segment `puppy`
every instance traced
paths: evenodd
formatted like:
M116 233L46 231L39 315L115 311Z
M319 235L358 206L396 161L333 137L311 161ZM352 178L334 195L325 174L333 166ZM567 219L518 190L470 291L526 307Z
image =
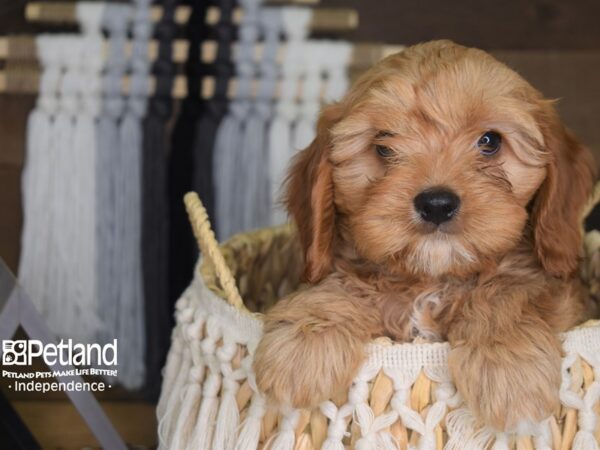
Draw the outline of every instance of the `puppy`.
M305 256L305 277L311 286L280 301L266 314L264 336L256 351L254 367L259 388L273 400L296 407L314 407L349 386L365 356L365 346L372 338L384 335L403 343L422 335L429 340L448 340L451 345L449 364L455 384L470 409L480 421L499 430L512 429L522 420L543 420L559 406L561 347L557 334L585 318L588 302L577 277L581 246L580 213L592 190L595 173L593 157L562 124L552 103L516 73L481 50L462 47L446 40L417 45L382 61L361 77L341 102L325 108L320 115L316 140L296 157L287 182L287 205L296 223Z

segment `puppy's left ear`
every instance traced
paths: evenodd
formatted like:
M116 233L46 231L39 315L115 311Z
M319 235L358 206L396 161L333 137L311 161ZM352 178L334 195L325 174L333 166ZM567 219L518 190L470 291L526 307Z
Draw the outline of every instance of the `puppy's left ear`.
M286 201L288 209L296 223L305 259L304 279L310 283L316 283L326 276L331 270L335 232L335 215L333 181L332 176L333 169L329 159L331 148L331 129L341 116L341 107L337 104L326 107L322 112L318 121L316 137L310 145L296 156L290 169L286 183Z
M582 246L582 238L581 234L583 209L590 197L596 175L596 163L590 151L584 146L564 127L551 106L552 110L546 117L542 124L546 149L550 154L551 160L547 168L547 176L538 192L533 206L532 221L534 228L535 247L537 255L545 270L556 276L565 277L571 275L577 270Z

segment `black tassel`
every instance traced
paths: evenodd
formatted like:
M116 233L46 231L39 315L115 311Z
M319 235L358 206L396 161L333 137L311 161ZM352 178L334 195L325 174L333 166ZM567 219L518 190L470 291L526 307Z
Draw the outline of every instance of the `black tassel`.
M168 294L168 222L167 157L170 145L170 132L168 123L172 115L172 104L171 93L175 69L171 59L172 45L176 30L176 26L173 16L178 0L167 0L163 2L164 13L155 30L159 43L159 54L153 69L156 79L155 95L150 101L147 117L144 121L142 172L143 193L142 208L142 265L145 297L146 361L147 376L145 390L146 397L150 400L157 400L161 385L161 370L164 365L170 341L170 330L174 323L168 319L172 316L172 309Z
M199 195L202 200L212 222L213 228L217 229L215 209L215 191L213 163L214 147L217 131L220 123L227 112L228 103L227 96L228 84L233 72L230 49L233 41L235 29L232 20L233 9L236 3L232 0L217 0L221 12L219 22L213 29L218 50L212 72L216 79L214 96L206 103L196 126L196 136L193 155L194 161L193 188Z
M186 64L186 70L188 93L182 104L182 108L173 131L172 140L172 146L169 163L169 199L170 215L169 250L169 296L173 305L192 280L194 266L198 253L197 248L183 203L183 195L192 189L194 159L193 155L196 132L196 124L203 107L203 103L201 99L200 82L206 69L201 63L200 58L201 43L207 30L204 24L207 9L209 5L209 0L192 0L192 12L186 30L189 46L188 60Z

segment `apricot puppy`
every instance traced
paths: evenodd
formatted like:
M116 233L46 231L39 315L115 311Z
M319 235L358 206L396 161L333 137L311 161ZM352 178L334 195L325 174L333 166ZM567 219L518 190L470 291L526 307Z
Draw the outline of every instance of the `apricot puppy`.
M297 156L287 183L287 205L296 223L305 255L305 278L312 286L280 301L266 316L265 333L256 353L255 368L258 386L273 400L296 407L312 407L347 388L365 356L365 342L384 334L401 343L422 336L430 340L448 340L452 347L449 362L454 381L470 409L483 423L502 430L516 426L522 420L542 420L558 406L561 348L556 334L584 319L589 304L577 277L581 243L580 214L593 186L596 166L590 153L563 126L552 104L516 73L481 50L462 47L446 40L416 45L382 61L360 78L343 100L322 110L315 141Z

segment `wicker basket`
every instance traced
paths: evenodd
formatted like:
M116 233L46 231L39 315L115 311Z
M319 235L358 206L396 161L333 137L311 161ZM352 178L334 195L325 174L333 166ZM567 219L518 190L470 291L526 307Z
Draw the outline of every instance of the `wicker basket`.
M331 399L316 410L285 410L267 406L262 395L257 391L251 369L252 357L262 331L261 313L278 298L297 288L300 270L300 250L290 227L266 229L236 236L219 248L210 227L206 213L195 194L187 194L186 204L203 255L191 284L177 303L175 328L165 370L162 392L158 406L160 449L250 450L260 448L295 450L356 448L361 449L515 449L592 450L600 448L600 322L589 322L563 335L565 355L562 368L561 407L550 419L522 430L520 435L494 432L488 429L475 429L473 417L464 406L451 381L446 363L449 347L446 343L395 344L382 337L369 345L369 357L344 398ZM597 236L587 236L588 244L600 242Z

